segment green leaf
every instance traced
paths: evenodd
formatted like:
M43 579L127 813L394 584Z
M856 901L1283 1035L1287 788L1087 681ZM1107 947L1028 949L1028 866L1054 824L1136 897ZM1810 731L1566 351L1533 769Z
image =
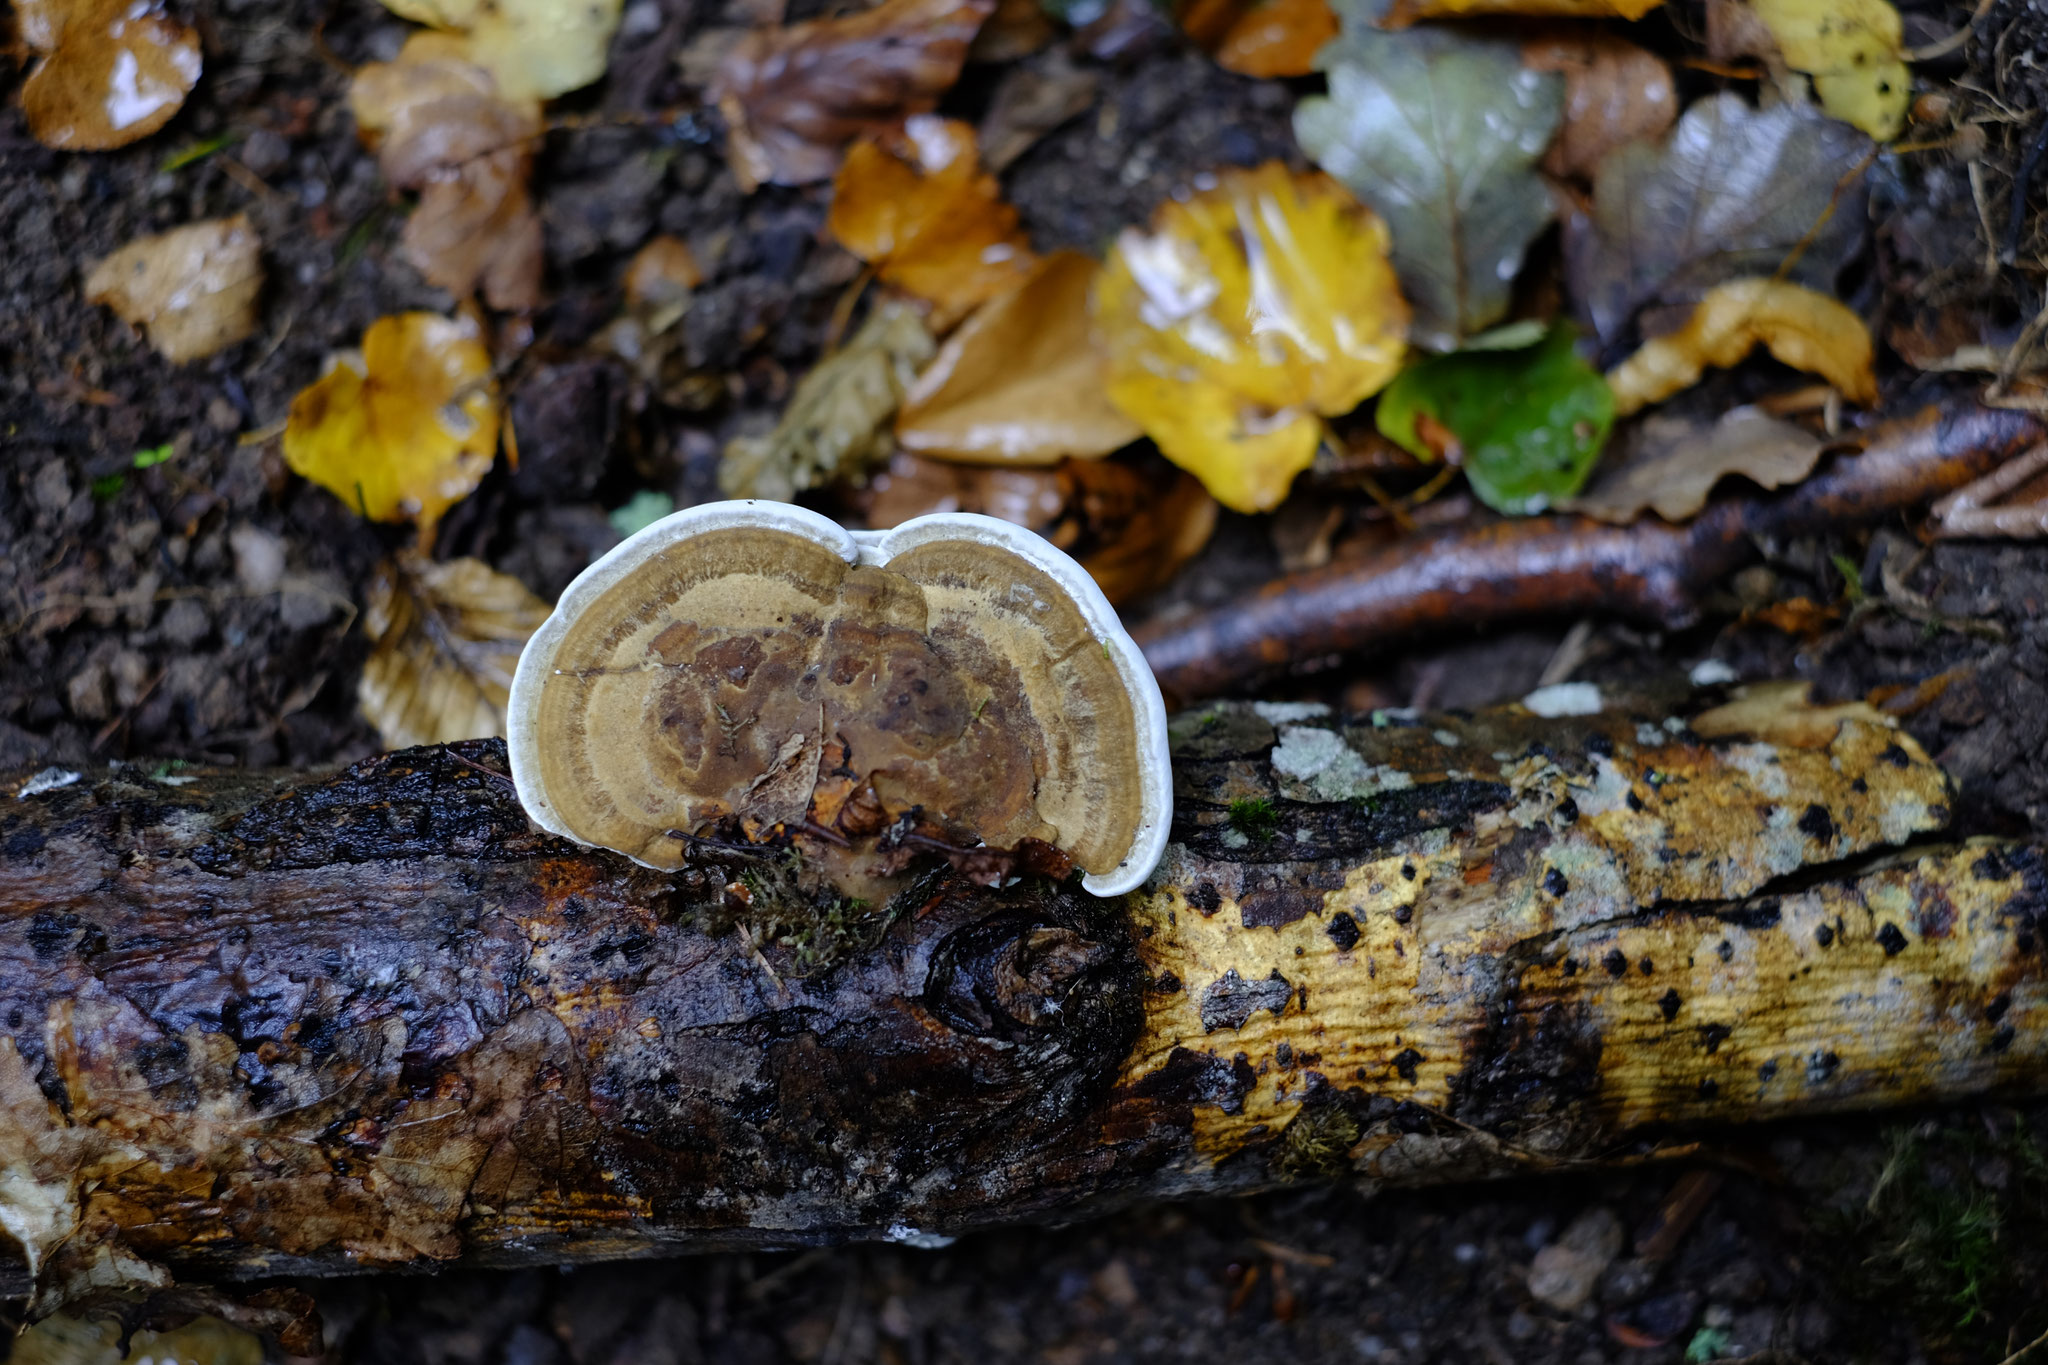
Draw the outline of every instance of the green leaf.
M91 494L96 501L105 502L110 501L119 495L125 485L125 475L119 472L92 479L90 486Z
M1523 68L1518 41L1432 27L1380 32L1353 6L1342 6L1346 33L1320 50L1316 64L1328 74L1329 96L1301 100L1293 117L1297 139L1311 157L1384 218L1391 229L1395 267L1416 314L1411 338L1434 349L1449 349L1503 316L1525 249L1553 217L1552 196L1534 168L1561 122L1563 78Z
M1560 326L1538 345L1518 350L1463 351L1427 360L1404 371L1380 396L1376 416L1379 432L1424 459L1447 453L1417 429L1424 416L1449 432L1456 444L1456 455L1475 494L1490 507L1509 515L1532 515L1577 492L1590 473L1612 427L1615 401L1604 379L1575 354L1573 332Z
M161 172L172 172L202 160L237 141L237 134L229 133L191 144L167 157L160 167Z
M136 469L146 469L167 462L173 457L174 452L172 443L165 443L156 447L136 451L132 458L132 466Z
M607 519L612 527L622 538L629 537L671 513L675 510L673 499L667 495L656 491L642 490L637 492L623 505L610 512Z

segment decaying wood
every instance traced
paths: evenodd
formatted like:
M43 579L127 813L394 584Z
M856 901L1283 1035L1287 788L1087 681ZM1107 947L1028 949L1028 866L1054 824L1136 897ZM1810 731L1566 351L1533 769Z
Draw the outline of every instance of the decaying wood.
M2031 844L1939 844L1951 789L1922 751L1873 711L1704 694L1546 718L1520 706L1464 717L1335 719L1313 707L1230 704L1177 718L1175 842L1149 886L1117 901L1053 885L926 884L868 947L807 977L797 948L740 932L721 899L737 870L718 857L667 876L533 832L501 777L496 743L402 751L331 776L117 770L15 778L0 801L0 1219L51 1302L98 1286L445 1262L528 1263L875 1237L917 1242L1001 1222L1076 1216L1132 1200L1332 1178L1404 1184L1643 1157L1689 1126L2042 1088L2048 1080L2048 864ZM1536 707L1584 712L1601 699L1577 688Z
M1533 517L1462 528L1390 546L1378 553L1278 578L1250 596L1143 628L1136 635L1170 702L1186 703L1226 693L1285 668L1385 646L1430 631L1596 612L1678 629L1699 620L1702 595L1757 555L1759 542L1865 526L1963 487L2041 438L2041 423L2032 415L1960 401L1881 426L1869 434L1865 448L1782 495L1715 502L1685 526L1650 518L1622 527L1574 516Z

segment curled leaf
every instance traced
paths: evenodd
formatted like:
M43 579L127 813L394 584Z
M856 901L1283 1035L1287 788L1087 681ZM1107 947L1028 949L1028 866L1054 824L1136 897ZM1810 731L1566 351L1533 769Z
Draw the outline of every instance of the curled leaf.
M1734 409L1710 426L1698 427L1678 419L1650 416L1636 430L1625 457L1604 470L1570 506L1572 510L1610 522L1629 522L1648 510L1673 523L1698 514L1715 485L1726 476L1742 476L1769 490L1799 482L1810 474L1828 443L1801 427L1746 406Z
M372 521L416 521L424 542L444 511L474 489L492 464L501 415L488 352L473 318L412 312L380 318L365 332L361 349L335 353L321 378L294 397L283 438L283 453L292 470L327 489Z
M1535 169L1561 118L1563 83L1558 76L1524 68L1517 43L1437 29L1384 33L1355 18L1316 61L1328 73L1329 95L1301 100L1293 116L1297 138L1312 158L1382 216L1392 229L1394 261L1404 291L1414 307L1417 341L1444 350L1497 321L1505 313L1525 249L1554 216L1550 192Z
M16 9L19 38L40 57L21 85L21 103L31 133L44 145L64 150L103 150L123 146L158 130L176 114L201 75L202 59L198 35L167 15L160 0L19 0Z
M1501 15L1596 19L1617 18L1634 21L1659 7L1664 0L1394 0L1383 21L1387 28L1399 29L1417 21L1483 17Z
M1220 503L1244 512L1269 510L1282 500L1294 477L1311 463L1322 432L1318 416L1346 413L1385 384L1401 364L1409 315L1389 262L1387 225L1326 176L1294 173L1275 161L1252 171L1225 171L1215 188L1161 206L1150 231L1124 230L1098 279L1094 303L1097 336L1107 352L1106 388L1111 401L1153 438L1168 459L1195 474Z
M861 328L837 351L823 358L797 385L780 422L768 437L737 437L727 444L718 474L720 487L729 497L788 501L799 491L862 474L890 453L890 423L920 367L930 360L936 346L917 309L905 302L890 300L877 305Z
M463 41L448 34L415 33L392 63L370 63L359 69L349 91L350 107L366 140L378 149L380 167L392 184L421 190L418 207L407 220L402 239L407 257L429 282L462 296L480 289L493 308L526 309L537 304L542 264L542 227L529 193L534 141L542 128L537 100L503 96L491 72L469 58Z
M1877 397L1872 340L1863 320L1839 301L1797 285L1765 279L1741 279L1708 291L1682 329L1648 341L1608 375L1619 415L1628 415L1648 404L1658 402L1696 383L1707 366L1729 367L1740 362L1756 345L1764 345L1781 363L1822 376L1852 402L1871 404Z
M1677 116L1677 90L1669 66L1653 53L1610 34L1562 33L1526 42L1522 59L1531 69L1559 73L1566 80L1562 124L1543 161L1544 169L1553 175L1591 180L1607 153L1630 142L1662 136Z
M504 735L506 701L513 672L525 643L551 610L519 581L469 557L439 563L409 553L382 565L370 584L363 619L372 647L357 688L361 711L390 749Z
M1444 458L1461 465L1474 492L1487 506L1509 515L1532 515L1560 502L1579 490L1603 447L1614 418L1615 400L1600 375L1576 355L1571 330L1558 327L1537 344L1515 349L1468 350L1427 359L1403 371L1386 389L1375 408L1380 433L1419 456Z
M831 178L847 144L864 132L879 130L907 115L928 112L957 79L969 46L997 0L886 0L875 8L849 15L746 34L723 58L707 92L728 122L728 161L744 189L764 183L807 184Z
M1906 65L1901 17L1888 0L1747 0L1747 15L1725 13L1743 7L1743 0L1719 0L1710 10L1710 36L1723 39L1716 44L1719 59L1746 54L1776 60L1813 78L1814 92L1826 112L1881 141L1889 141L1902 131L1911 100L1911 77Z
M1035 260L1018 226L1016 210L1003 199L994 176L980 169L974 132L967 123L919 114L905 121L899 154L870 140L850 147L836 176L827 230L851 252L874 265L880 278L934 304L937 326L1016 284Z
M157 351L176 364L208 356L251 335L258 325L254 304L262 286L261 244L246 214L206 221L134 240L99 262L85 278L85 294L90 303L107 305L126 322L142 331Z
M1310 74L1315 68L1315 55L1338 34L1338 22L1326 0L1263 0L1244 10L1230 25L1215 49L1216 62L1227 70L1259 78L1291 78Z
M622 0L383 0L389 10L405 17L460 36L462 55L491 73L498 92L510 100L549 99L593 82L605 73L610 43L621 17Z
M896 424L896 439L902 450L962 461L1033 465L1054 463L1066 456L1097 458L1136 440L1144 433L1109 400L1103 386L1103 362L1090 334L1089 297L1100 267L1081 253L1067 251L1043 259L1012 291L985 304L956 329L906 394Z

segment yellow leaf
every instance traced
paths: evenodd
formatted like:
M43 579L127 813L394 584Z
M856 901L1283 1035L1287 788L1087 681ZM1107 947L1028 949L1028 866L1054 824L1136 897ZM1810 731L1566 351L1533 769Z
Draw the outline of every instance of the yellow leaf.
M31 133L46 146L67 150L102 150L123 146L158 130L178 112L202 71L201 45L196 32L167 15L160 0L19 0L16 25L22 42L42 57L20 86L21 104Z
M587 85L604 74L610 42L621 16L622 0L385 0L386 7L403 17L463 35L466 57L492 73L499 93L510 99L547 99Z
M1506 15L1601 19L1614 18L1636 21L1662 4L1664 0L1395 0L1382 23L1387 28L1402 28L1416 21Z
M1868 405L1877 399L1872 340L1862 319L1836 299L1791 283L1747 277L1715 287L1702 298L1684 328L1649 341L1607 376L1615 395L1618 417L1663 400L1697 382L1707 365L1727 367L1738 363L1760 343L1782 363L1820 375L1852 401Z
M896 427L897 444L905 450L965 462L1050 466L1065 456L1097 458L1136 440L1144 433L1108 400L1102 383L1102 360L1091 339L1087 302L1099 265L1077 252L1065 251L1046 258L1012 291L987 303L960 325L906 394Z
M1910 77L1904 59L1902 24L1899 14L1887 0L1749 0L1752 11L1769 31L1786 65L1813 76L1816 94L1827 113L1882 141L1896 137L1903 128L1911 98Z
M85 278L87 301L110 306L123 320L143 331L153 347L177 364L208 356L252 334L258 325L254 304L262 285L261 244L246 214L206 221L132 241L98 263Z
M551 608L517 580L469 557L436 563L414 554L383 565L371 584L364 613L365 631L374 644L359 681L359 705L389 749L503 735L504 709L514 668L526 641L547 617Z
M900 154L867 140L850 147L837 175L826 229L850 251L876 266L880 278L936 305L935 323L941 328L969 308L1013 287L1035 260L1018 226L1016 210L1001 198L996 178L981 170L972 126L931 115L916 115L905 121Z
M424 542L445 510L473 490L493 463L501 419L489 352L473 319L412 312L380 318L365 332L361 350L335 353L324 376L295 396L282 443L287 464L373 521L416 521Z
M1305 76L1314 71L1313 58L1325 43L1337 36L1339 25L1326 0L1262 0L1235 18L1214 50L1217 63L1229 71L1261 78L1283 78Z
M1243 513L1269 510L1282 500L1294 477L1314 459L1322 416L1345 414L1392 379L1404 355L1409 313L1387 256L1390 237L1383 222L1327 175L1294 173L1277 161L1251 171L1224 171L1216 187L1162 207L1150 232L1126 229L1101 272L1093 302L1097 335L1106 352L1109 400L1137 422L1170 460L1194 473L1220 502Z

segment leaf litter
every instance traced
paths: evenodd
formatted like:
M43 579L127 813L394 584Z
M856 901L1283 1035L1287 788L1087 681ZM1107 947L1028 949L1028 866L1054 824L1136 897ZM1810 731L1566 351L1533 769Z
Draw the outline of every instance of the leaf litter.
M1744 405L1705 425L1659 414L1647 417L1632 431L1626 445L1588 488L1569 502L1568 509L1611 522L1628 523L1648 509L1667 521L1682 522L1701 512L1716 484L1726 477L1741 476L1768 490L1806 479L1830 443L1805 428Z
M17 0L15 9L18 38L40 58L21 84L20 102L33 137L48 146L69 152L118 148L154 133L177 114L201 76L203 61L198 33L169 15L160 0Z
M246 213L234 217L201 222L135 240L98 262L85 276L84 291L88 302L108 305L124 321L137 328L166 360L180 364L210 356L252 335L259 325L255 305L263 283L260 241Z
M1850 401L1867 405L1877 400L1873 342L1863 320L1839 300L1798 285L1767 279L1740 279L1717 286L1704 296L1682 328L1648 341L1608 375L1618 413L1624 416L1697 383L1706 367L1736 365L1759 345L1782 363L1821 375Z
M437 562L409 552L384 563L370 582L363 625L372 645L357 688L360 708L389 749L503 735L510 683L521 649L550 613L550 606L518 580L470 557Z

